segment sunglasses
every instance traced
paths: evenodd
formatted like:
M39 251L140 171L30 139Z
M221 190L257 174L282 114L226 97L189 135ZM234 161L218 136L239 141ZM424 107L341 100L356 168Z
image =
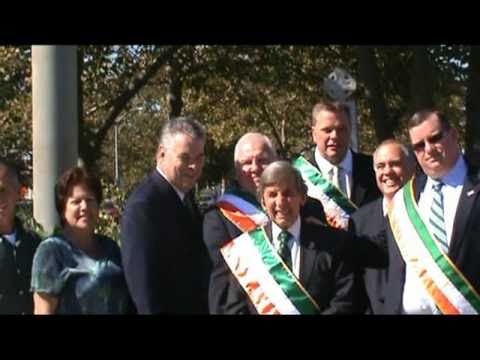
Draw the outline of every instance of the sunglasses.
M412 144L412 147L415 152L420 152L424 151L427 141L430 145L434 145L437 144L444 139L448 132L444 130L442 130L442 131L415 144Z

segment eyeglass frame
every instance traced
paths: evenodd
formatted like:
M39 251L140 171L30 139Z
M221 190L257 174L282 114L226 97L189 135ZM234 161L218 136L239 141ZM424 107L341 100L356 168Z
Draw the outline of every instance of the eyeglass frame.
M450 133L450 129L443 129L438 132L438 133L431 136L427 138L422 140L422 141L412 145L413 150L417 153L422 152L425 150L426 145L427 141L430 145L435 145L439 143Z

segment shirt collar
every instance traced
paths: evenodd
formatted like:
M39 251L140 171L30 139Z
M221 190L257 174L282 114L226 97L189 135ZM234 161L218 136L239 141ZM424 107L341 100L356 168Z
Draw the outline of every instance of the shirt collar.
M293 241L299 241L300 236L301 224L300 216L298 216L294 223L286 230L293 236ZM278 236L283 229L280 228L277 224L272 221L272 235L274 243L276 243Z
M385 198L386 197L382 197L382 205L383 215L385 218L388 214L388 207L387 202Z
M352 154L350 149L348 149L346 155L342 161L337 165L332 164L321 155L317 147L316 146L314 158L317 163L320 169L323 174L327 174L330 169L334 166L340 167L349 174L352 174L353 160Z
M465 178L467 174L467 166L465 161L462 155L460 155L452 169L443 177L440 180L446 185L454 187L463 185ZM431 182L430 180L429 178L429 182Z
M15 230L13 233L7 234L1 234L2 238L9 242L12 246L18 246L18 244L16 240L17 236L17 232Z
M182 192L176 187L171 183L167 177L159 167L157 165L156 169L161 176L171 185L180 198L180 199L183 203L183 200L185 196L186 195Z

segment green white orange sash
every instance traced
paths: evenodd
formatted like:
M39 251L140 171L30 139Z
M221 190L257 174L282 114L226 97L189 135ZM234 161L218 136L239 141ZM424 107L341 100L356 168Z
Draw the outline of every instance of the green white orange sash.
M437 306L443 314L478 314L480 310L480 297L474 288L445 253L441 249L437 242L433 237L419 214L413 191L413 180L410 180L395 196L388 215L393 233L405 263L412 268Z
M318 314L319 307L300 283L295 276L282 260L268 238L263 227L261 227L249 232L245 232L222 247L221 252L228 266L246 293L260 315L285 314Z
M217 204L222 214L234 224L243 232L252 230L259 226L265 225L268 221L267 215L259 208L243 198L239 194L235 194L232 192L227 192L222 195Z
M327 220L332 226L344 229L348 229L348 223L349 215L353 213L357 208L339 189L322 176L321 172L314 166L307 161L302 155L293 161L293 165L299 170L308 188L308 195L322 202L325 212L327 216Z

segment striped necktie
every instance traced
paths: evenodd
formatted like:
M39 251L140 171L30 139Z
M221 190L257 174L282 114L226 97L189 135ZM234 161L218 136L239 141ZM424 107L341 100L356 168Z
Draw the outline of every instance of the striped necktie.
M287 265L287 266L291 268L291 253L289 248L288 243L292 236L288 231L286 231L282 230L278 236L278 248L277 250L279 254Z
M342 167L338 166L332 166L332 167L329 172L329 181L334 185L346 196L348 196L347 195L345 187L345 182L344 175Z
M444 184L438 180L434 180L432 186L432 202L429 221L431 226L433 236L438 242L442 250L446 254L448 254L448 243L446 230L445 226L444 215L444 202L443 195L441 190Z

